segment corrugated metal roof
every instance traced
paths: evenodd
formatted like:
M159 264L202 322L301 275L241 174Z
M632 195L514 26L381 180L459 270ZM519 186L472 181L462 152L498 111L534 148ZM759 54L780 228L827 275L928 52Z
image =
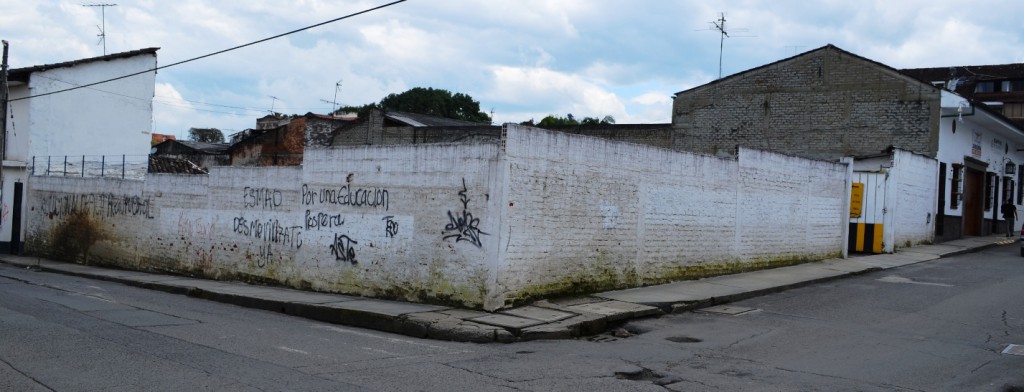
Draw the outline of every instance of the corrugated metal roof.
M468 126L491 125L442 117L429 115L392 111L387 111L383 113L387 119L405 124L406 125L416 127L439 126Z

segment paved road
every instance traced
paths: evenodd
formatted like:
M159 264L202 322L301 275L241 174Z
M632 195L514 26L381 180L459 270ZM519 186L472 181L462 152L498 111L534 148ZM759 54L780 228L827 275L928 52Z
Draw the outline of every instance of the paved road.
M730 311L754 310L736 315L694 312L632 322L619 331L583 339L502 344L476 344L430 341L312 321L100 281L31 271L0 264L0 391L216 390L221 391L297 390L556 391L575 390L598 391L732 391L736 390L909 391L1009 390L1005 386L1024 386L1024 357L999 353L1010 343L1024 344L1024 262L1016 247L1007 247L811 286L731 304Z

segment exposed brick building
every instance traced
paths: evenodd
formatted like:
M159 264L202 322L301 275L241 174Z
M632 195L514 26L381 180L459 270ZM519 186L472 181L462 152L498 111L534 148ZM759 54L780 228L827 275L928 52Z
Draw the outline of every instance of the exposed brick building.
M724 78L677 94L673 106L672 125L675 131L674 149L725 156L735 155L736 145L817 159L833 160L840 157L879 154L891 146L931 156L937 152L940 89L920 82L889 67L845 51L831 44L821 48Z
M883 174L882 181L891 182L896 149L934 159L935 170L913 170L918 185L930 182L938 185L913 197L878 199L879 224L926 225L933 231L935 241L1009 230L998 212L1001 202L1012 197L1016 206L1024 203L1024 190L1018 184L1024 183L1024 129L1003 114L1017 113L1016 101L1009 93L1018 88L1015 74L1006 73L990 78L948 77L950 71L955 75L980 73L981 68L946 69L946 77L931 76L928 72L901 71L830 45L755 68L676 94L673 107L674 149L734 157L739 146L822 160L887 156L872 168L857 164L858 170ZM903 222L893 222L899 202L906 206L933 206L902 216ZM999 66L1004 70L1017 68L1010 66ZM987 101L999 99L998 106ZM921 182L920 176L931 177Z

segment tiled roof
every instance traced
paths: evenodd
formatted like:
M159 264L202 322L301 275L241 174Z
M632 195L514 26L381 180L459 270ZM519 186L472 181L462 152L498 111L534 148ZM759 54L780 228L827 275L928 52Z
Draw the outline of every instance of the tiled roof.
M149 173L156 173L190 174L208 174L207 172L194 163L185 159L176 158L151 156L149 158Z
M36 72L45 71L51 69L76 66L82 64L99 61L106 61L132 57L145 54L155 54L161 48L155 47L150 48L140 49L126 52L116 53L95 57L76 60L58 63L39 65L27 67L9 69L8 76L13 80L26 80L31 73Z

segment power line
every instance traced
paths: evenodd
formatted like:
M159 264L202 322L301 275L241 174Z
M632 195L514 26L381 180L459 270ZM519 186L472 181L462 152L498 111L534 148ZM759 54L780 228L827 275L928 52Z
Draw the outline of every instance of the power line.
M185 60L126 75L83 85L61 90L23 97L10 100L11 102L50 95L75 90L81 88L88 87L123 79L160 70L220 54L239 49L296 33L342 20L347 19L391 6L400 3L407 1L405 0L398 0L386 4L361 11L291 31L266 38L241 45Z
M238 116L246 115L236 112L220 111L216 110L199 108L192 105L188 105L180 104L174 101L179 100L200 105L236 109L253 113L266 113L265 109L210 103L201 101L175 97L161 96L156 95L152 99L128 95L92 87L84 87L90 90L141 101L151 101L158 104L169 106L179 107L199 111L214 113L228 114ZM303 111L324 110L327 108L293 107L285 107L278 110L296 110ZM59 79L40 75L36 75L45 79L51 80L73 86L79 86L78 84Z

